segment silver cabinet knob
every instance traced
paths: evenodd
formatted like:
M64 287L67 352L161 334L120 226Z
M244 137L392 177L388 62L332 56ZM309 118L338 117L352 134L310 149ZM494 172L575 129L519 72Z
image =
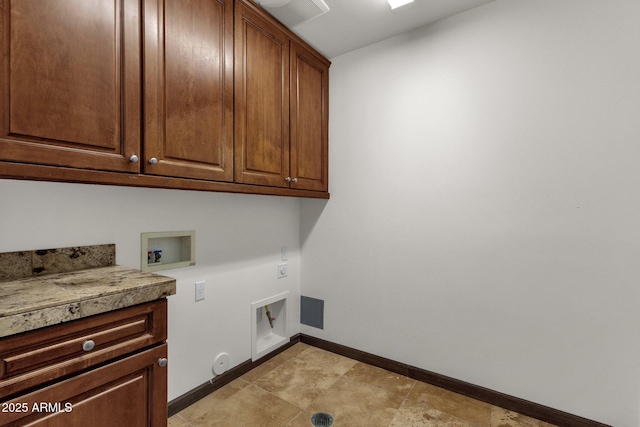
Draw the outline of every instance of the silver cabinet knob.
M139 157L135 154L134 154L129 157L129 162L133 163L137 163L139 161Z
M292 181L291 177L286 177L285 180L287 182L291 182Z
M84 351L91 351L95 346L95 342L92 340L88 340L83 342L82 347Z
M158 365L161 367L166 367L168 363L168 362L167 358L162 358L158 359Z
M292 181L293 183L297 183L298 182L298 178L293 178Z
M149 163L154 165L158 163L158 162L157 158L153 157L154 158L149 159Z

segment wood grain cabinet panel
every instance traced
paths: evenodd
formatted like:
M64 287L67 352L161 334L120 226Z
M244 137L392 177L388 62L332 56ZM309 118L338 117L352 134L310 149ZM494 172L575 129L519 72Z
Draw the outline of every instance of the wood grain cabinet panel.
M21 396L3 403L6 407L14 409L2 414L0 421L0 427L26 426L67 427L111 427L115 426L138 427L166 427L168 414L167 401L167 379L166 368L159 365L158 360L167 357L167 344L151 349ZM25 410L16 411L17 407Z
M0 177L246 193L328 198L328 71L330 63L251 0L0 0Z
M235 108L236 125L235 160L236 181L246 183L306 190L328 192L328 73L330 62L306 48L278 26L273 20L248 2L237 1L235 21L235 83L236 87Z
M290 105L291 115L291 134L290 175L297 180L291 183L292 188L320 191L328 191L328 77L329 63L324 59L314 54L297 43L291 42L291 100Z
M125 308L0 339L0 398L2 405L0 416L0 427L34 426L61 427L77 426L108 427L116 426L137 427L166 427L168 414L167 397L167 299L162 299Z
M147 0L145 8L145 14L147 33L145 37L145 110L146 120L144 173L151 174L221 181L233 181L233 0L205 0L169 1ZM148 161L153 157L158 161L153 164Z
M283 31L244 5L237 2L235 14L235 115L236 127L235 156L235 180L242 183L284 187L288 187L287 179L289 166L289 39Z
M0 115L0 159L21 162L113 171L139 172L139 165L129 161L130 155L139 154L140 134L140 10L138 2L131 0L96 0L90 1L46 0L1 0L0 5L1 39L0 52L0 95L3 105Z
M165 341L167 337L167 299L161 299L156 301L90 317L86 319L44 328L31 333L25 333L0 339L0 400L12 395L64 376L70 375L82 370L130 353ZM83 350L83 344L90 339L96 345L89 351Z

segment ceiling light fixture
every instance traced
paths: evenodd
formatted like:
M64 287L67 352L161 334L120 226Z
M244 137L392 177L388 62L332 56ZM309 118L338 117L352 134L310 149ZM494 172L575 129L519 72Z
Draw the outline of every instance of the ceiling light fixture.
M415 0L387 0L387 1L391 7L391 9L395 9L399 7L413 2Z
M293 27L312 18L319 16L329 11L329 7L324 0L258 0L259 4L288 27Z

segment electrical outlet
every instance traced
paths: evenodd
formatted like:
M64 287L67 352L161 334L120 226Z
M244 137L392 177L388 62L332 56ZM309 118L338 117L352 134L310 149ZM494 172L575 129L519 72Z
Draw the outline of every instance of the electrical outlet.
M282 263L278 264L278 278L282 278L287 277L287 263Z
M200 301L205 299L205 281L200 281L195 283L195 301Z

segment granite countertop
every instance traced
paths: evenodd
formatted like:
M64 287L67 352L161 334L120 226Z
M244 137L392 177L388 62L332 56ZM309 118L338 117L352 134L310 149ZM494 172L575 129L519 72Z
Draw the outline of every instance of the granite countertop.
M4 281L0 281L0 337L3 337L118 309L162 298L176 293L176 279L151 273L146 273L136 269L114 265L102 267L89 268L76 271L55 273Z

